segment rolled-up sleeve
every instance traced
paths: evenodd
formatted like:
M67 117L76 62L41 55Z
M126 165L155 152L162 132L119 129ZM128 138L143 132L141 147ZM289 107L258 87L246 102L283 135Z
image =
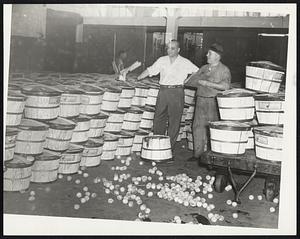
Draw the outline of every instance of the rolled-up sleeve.
M158 58L153 64L153 65L147 68L148 72L150 77L156 75L160 73L161 64L162 58Z
M226 68L223 73L222 78L223 76L223 82L228 86L225 88L229 89L231 84L231 73L229 69L227 68Z

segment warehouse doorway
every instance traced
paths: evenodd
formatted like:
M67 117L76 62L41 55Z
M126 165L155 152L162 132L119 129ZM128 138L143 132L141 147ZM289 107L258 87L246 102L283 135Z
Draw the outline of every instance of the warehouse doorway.
M82 23L82 18L79 14L61 11L57 11L49 9L47 10L46 25L46 43L45 66L45 70L60 72L73 72L74 61L75 57L75 47L76 27L81 21Z

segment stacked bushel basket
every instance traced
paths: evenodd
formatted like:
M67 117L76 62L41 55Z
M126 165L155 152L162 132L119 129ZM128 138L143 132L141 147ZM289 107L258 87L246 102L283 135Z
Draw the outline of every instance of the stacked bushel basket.
M261 61L257 62L250 62L246 67L246 89L231 89L222 93L217 95L217 99L221 121L213 122L209 122L211 150L217 153L235 155L241 155L245 153L247 149L255 149L255 154L257 158L264 160L281 161L282 157L283 121L284 107L284 92L279 92L280 85L284 76L284 71L281 67L270 62Z
M141 153L143 138L151 134L155 109L156 99L159 90L159 86L156 79L148 78L138 83L136 79L130 79L126 82L115 81L115 76L95 73L85 74L71 74L45 72L25 74L20 73L10 75L8 88L5 147L5 157L3 162L4 176L4 191L19 191L28 189L31 182L38 183L49 183L54 181L58 178L58 174L72 174L77 173L80 167L92 167L99 166L101 161L118 159L129 156L132 152Z

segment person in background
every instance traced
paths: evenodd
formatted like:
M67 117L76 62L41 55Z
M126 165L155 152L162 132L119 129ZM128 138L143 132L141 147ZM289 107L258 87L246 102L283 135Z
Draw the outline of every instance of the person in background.
M120 50L118 54L116 60L112 62L114 72L119 75L123 71L127 69L124 66L124 61L126 60L127 56L127 52L124 50Z
M192 158L188 159L188 161L194 161L198 160L203 152L207 149L208 140L208 121L219 121L219 114L217 104L216 96L219 92L230 89L231 79L231 74L229 68L220 61L223 54L223 47L219 44L215 43L210 46L207 55L207 64L201 67L198 72L189 77L186 81L186 85L193 86L197 88L197 95L196 104L192 129L193 130L194 154Z
M189 74L197 72L199 68L187 59L179 55L180 49L178 40L171 40L167 46L167 55L159 58L155 61L153 65L149 67L138 76L138 81L148 76L152 76L160 74L160 89L157 98L156 106L153 125L153 134L165 135L166 130L170 138L172 150L173 151L179 131L181 118L184 106L184 90L183 85Z

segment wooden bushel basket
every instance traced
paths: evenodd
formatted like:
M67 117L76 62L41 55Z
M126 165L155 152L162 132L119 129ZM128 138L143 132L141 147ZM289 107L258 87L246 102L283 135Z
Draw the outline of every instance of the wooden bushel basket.
M122 91L120 96L119 105L118 103L118 108L130 108L131 106L132 99L135 93L135 89L126 84L122 84L118 86L122 89Z
M97 166L100 165L101 161L101 155L103 151L103 140L93 139L90 138L87 142L78 144L84 148L81 159L80 166L91 167Z
M56 151L62 151L67 150L73 134L73 130L75 129L76 125L73 121L58 117L57 119L45 122L49 127L46 138L45 148Z
M23 119L18 127L20 131L17 136L16 142L15 153L34 155L41 154L45 145L46 136L49 128L49 126L45 124L35 120L27 119Z
M254 129L257 125L258 127L258 124L256 120L252 120L254 121L246 122L244 123L248 124L251 128L249 131L248 140L247 146L246 144L246 149L254 149Z
M219 107L220 116L221 120L230 120L245 121L249 121L253 119L254 117L255 112L254 101L254 97L253 97L255 93L248 90L242 89L231 89L226 91L225 91L217 95L218 109Z
M59 161L61 157L61 154L56 153L52 153L54 152L48 150L44 150L42 155L36 156L35 159L34 163L32 167L32 171L31 182L40 183L45 183L52 182L56 180L58 175Z
M135 88L135 94L132 100L132 106L145 106L147 97L148 95L149 87L145 86L141 84L137 84Z
M189 106L186 113L185 119L186 121L191 120L193 119L194 115L195 106L193 105L189 105Z
M154 135L152 136L148 136L143 138L141 155L141 159L146 160L154 161L156 162L160 162L172 160L173 157L172 154L170 139L168 136L158 135Z
M256 96L255 97L255 104L256 114L259 124L270 125L283 125L284 110L285 102L285 98L284 94L261 94Z
M277 93L279 89L285 73L283 68L271 62L261 61L257 61L259 62L250 62L246 67L246 84L245 84L247 89L251 89L257 91L271 93Z
M282 151L283 139L283 127L275 126L260 126L262 127L257 127L254 129L255 145L255 149L256 157L262 159L276 161L282 161L283 157Z
M7 103L6 118L6 126L17 126L20 124L24 110L26 97L24 95L20 94L13 93L13 92L9 90L8 93Z
M251 127L247 124L234 121L218 121L214 122L209 122L210 133L211 149L214 152L223 154L238 155L244 154L245 152L248 141L248 137Z
M195 88L185 86L184 91L185 94L184 99L185 104L191 105L195 104L195 101L196 89L193 89Z
M148 92L145 104L147 105L154 106L156 105L157 98L159 91L159 87L158 87L151 85L149 90L148 91Z
M120 132L122 128L123 122L125 115L126 112L122 110L117 110L117 111L109 113L109 117L106 123L106 125L104 129L104 132Z
M132 109L128 109L125 114L124 119L122 126L122 130L135 131L136 131L139 129L141 121L141 116L142 118L143 111L142 111L138 108L130 108Z
M104 93L101 105L101 110L112 112L117 110L119 103L120 98L121 90L118 90L120 89L109 87L111 88L104 88L105 93Z
M31 170L33 162L29 161L25 159L22 156L14 154L14 159L10 161L5 163L6 170L3 175L3 190L6 191L19 191L28 189L30 185L31 174Z
M81 146L73 144L70 144L69 149L62 153L62 155L59 162L59 166L58 173L63 174L74 174L78 172L80 165L82 154L84 148Z
M109 116L105 114L101 113L96 115L91 115L90 118L91 118L90 123L89 133L88 136L94 138L103 136L105 126Z
M152 129L153 125L153 121L155 112L155 108L151 107L145 107L144 110L143 114L141 119L140 128L147 129Z
M85 142L87 141L89 136L90 122L91 118L87 116L81 115L75 118L72 118L70 119L76 123L76 126L74 130L73 131L72 137L70 142L73 143L81 142Z
M79 90L82 90L84 92L81 96L81 100L80 111L81 114L92 115L94 115L100 113L100 109L104 93L100 88L96 87L86 84L81 84Z
M17 136L19 132L16 128L12 128L8 127L6 128L5 143L5 156L3 162L12 160L14 156L14 154L16 143Z
M101 160L107 161L108 160L114 160L114 159L118 144L118 137L112 134L105 133L104 136L104 140L103 151L101 156Z
M58 88L59 89L63 91L62 95L61 96L60 109L59 116L68 118L69 117L75 117L79 115L80 113L81 98L81 94L83 94L83 92L69 86L59 85L61 86L57 86Z
M24 113L26 118L45 120L48 120L57 118L59 114L60 101L61 97L61 91L56 91L52 88L48 87L44 85L36 85L32 84L28 85L22 87L22 94L26 95L26 100Z
M144 137L148 136L150 132L149 131L143 130L140 129L140 130L135 133L133 141L132 150L130 151L135 152L141 152L142 146L142 142Z
M124 131L123 131L119 134L118 135L118 144L117 149L115 155L118 156L129 156L131 153L134 137L134 135L128 132Z

